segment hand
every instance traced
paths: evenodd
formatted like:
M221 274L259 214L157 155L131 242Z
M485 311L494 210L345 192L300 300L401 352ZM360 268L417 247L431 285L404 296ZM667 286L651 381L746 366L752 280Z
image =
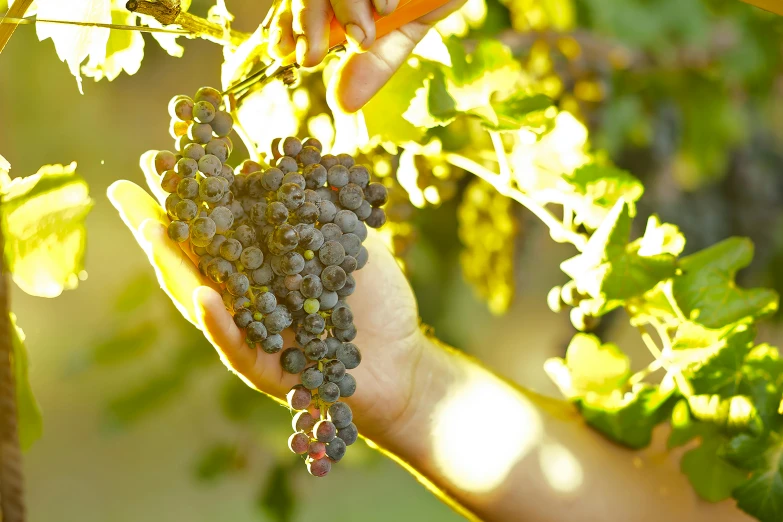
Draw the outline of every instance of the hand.
M375 25L372 10L387 16L396 9L398 0L353 0L279 0L270 19L269 35L269 51L272 56L282 58L296 52L297 62L304 67L313 67L323 60L328 50L329 24L334 16L346 30L346 35L355 52L349 55L343 63L334 85L334 99L342 110L352 112L359 110L376 94L405 61L418 43L435 24L461 7L467 0L453 0L415 21L405 25L375 41Z
M415 299L411 289L393 257L372 229L365 243L370 255L367 265L355 274L357 285L356 292L347 299L353 310L358 333L355 343L363 353L362 365L351 371L357 382L357 393L345 401L353 408L355 423L363 435L379 440L406 415L411 400L414 372L423 345ZM299 382L299 376L282 372L278 354L268 354L257 348L251 348L245 343L244 334L234 323L213 283L201 275L193 261L195 256L167 237L169 219L161 206L167 195L160 187L160 178L154 170L154 156L157 151L150 151L142 155L140 163L150 189L157 201L136 184L121 179L108 188L109 198L153 265L159 282L184 317L199 328L216 349L225 365L252 387L282 401L290 388ZM287 330L283 335L286 347L294 345L293 333Z

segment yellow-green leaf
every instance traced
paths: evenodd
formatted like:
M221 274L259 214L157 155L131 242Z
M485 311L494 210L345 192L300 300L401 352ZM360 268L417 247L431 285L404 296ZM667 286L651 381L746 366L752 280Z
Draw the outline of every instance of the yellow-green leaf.
M86 182L75 173L76 163L67 166L59 165L44 165L35 175L14 179L2 188L2 215L6 236L5 253L13 279L20 288L29 294L44 297L56 297L66 288L74 288L78 282L78 275L82 270L86 238L84 221L92 206Z
M40 408L33 394L28 375L28 355L24 342L25 336L23 331L17 326L15 314L11 314L10 318L12 327L13 362L17 401L17 410L19 437L21 446L23 450L29 449L35 441L41 437L43 428L42 417Z
M144 56L144 38L140 32L134 31L111 29L107 43L105 57L101 60L95 56L91 56L87 64L82 67L82 73L97 80L106 78L110 81L114 80L123 70L130 75L135 74L139 69ZM125 9L113 9L111 13L112 23L119 25L136 25L137 15Z

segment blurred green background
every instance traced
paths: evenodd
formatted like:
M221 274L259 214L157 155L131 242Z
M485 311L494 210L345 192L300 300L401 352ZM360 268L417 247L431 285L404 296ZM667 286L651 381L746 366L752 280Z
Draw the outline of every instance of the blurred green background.
M86 80L83 97L49 41L38 43L33 26L20 27L0 57L0 151L13 166L12 175L31 175L41 164L78 162L78 171L89 183L96 205L88 219L87 280L53 301L15 292L12 305L27 336L32 384L44 412L44 436L25 457L31 522L112 521L303 521L318 515L324 497L341 520L461 520L407 473L363 444L326 480L317 482L318 502L313 496L315 482L285 448L290 412L246 388L224 369L208 344L177 313L159 288L145 257L105 197L106 187L119 178L144 184L137 158L144 150L169 147L167 104L172 95L219 83L220 48L204 41L186 41L183 59L170 58L149 38L140 72L108 83ZM613 69L599 47L583 76L600 87L601 96L560 100L578 106L591 131L591 140L644 180L648 188L640 213L655 211L683 228L692 251L734 234L749 235L757 242L757 261L741 275L744 283L782 287L783 234L779 225L783 200L781 102L781 20L733 0L701 2L696 0L636 1L581 0L490 3L486 24L473 31L496 34L512 26L522 36L562 30L600 42L618 42L640 62L639 68ZM547 358L561 353L574 331L566 316L549 313L544 302L548 289L567 280L557 267L573 251L551 241L546 230L519 208L515 258L515 299L506 316L494 317L462 277L456 223L457 197L439 206L413 212L417 236L406 257L423 318L442 339L476 356L500 374L539 392L557 395L541 368ZM646 363L637 334L610 317L601 332L633 354L637 368ZM228 1L239 29L252 30L266 13L266 2ZM540 16L520 22L521 13L541 9L546 14L570 12L572 26L540 26ZM559 69L557 56L550 63L569 93L578 82ZM533 71L532 46L517 52ZM780 337L774 323L762 335L773 342ZM206 3L194 2L193 12L204 12ZM457 195L467 182L459 180Z

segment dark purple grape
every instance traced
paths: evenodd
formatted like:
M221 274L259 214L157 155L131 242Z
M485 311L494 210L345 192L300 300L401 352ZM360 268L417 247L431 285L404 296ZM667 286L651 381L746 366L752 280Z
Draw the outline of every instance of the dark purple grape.
M296 160L292 157L287 156L283 156L275 162L275 166L279 169L285 174L289 172L294 172L298 170L298 165Z
M234 317L234 321L237 327L242 328L246 328L253 320L253 313L246 309L242 309L235 313Z
M369 217L364 221L367 225L373 228L379 228L385 224L386 220L386 216L384 210L376 207L372 209Z
M242 244L237 240L233 238L229 238L223 242L219 247L219 252L221 256L225 259L229 261L236 261L240 258L242 250Z
M293 374L297 374L303 371L307 363L307 359L304 353L297 348L292 347L285 350L281 353L281 365L284 371Z
M338 200L343 207L349 210L355 210L359 208L364 200L364 195L361 187L353 183L349 183L341 188L338 194Z
M350 397L355 393L356 389L356 382L354 377L350 374L346 373L342 379L335 384L339 387L340 397Z
M302 143L298 138L294 137L286 137L282 143L282 152L287 156L291 157L295 157L299 154L302 149Z
M287 395L287 401L290 407L295 410L306 410L309 405L310 405L312 398L311 392L305 388L300 383L291 388Z
M308 452L310 441L309 437L303 433L294 433L289 437L288 444L289 449L295 454L302 455Z
M273 167L266 170L260 178L260 183L263 188L268 191L275 191L279 189L282 183L283 178L284 174L280 169Z
M336 165L328 169L327 174L327 179L328 183L331 187L340 188L346 186L349 182L349 172L347 168L341 165Z
M358 438L358 431L355 424L351 423L344 428L338 430L337 436L344 442L346 446L349 446L356 442Z
M324 402L329 403L333 403L337 401L340 397L340 389L336 383L330 382L326 382L318 388L318 395L320 399Z
M324 376L327 381L336 383L340 381L344 377L346 369L345 365L339 360L331 360L324 364L323 371Z
M318 458L320 459L309 461L307 463L307 467L310 474L315 477L321 477L325 476L330 472L331 468L331 461L326 458ZM323 444L322 442L317 444Z
M337 402L329 406L327 418L334 423L337 428L340 429L347 427L353 420L351 408L343 402Z
M318 164L321 159L320 151L313 147L304 147L300 152L297 157L298 162L305 166L313 165L314 164Z
M301 374L301 381L305 388L312 390L318 388L324 381L324 375L317 367L313 366L304 370Z
M308 137L310 138L305 139L303 143L303 147L312 147L316 149L319 153L323 151L323 146L321 142L317 139L312 137Z
M388 199L388 194L385 186L380 183L370 183L364 190L365 199L374 207L379 207L385 204Z
M268 334L267 338L261 342L261 347L264 352L271 354L277 353L281 351L283 347L283 337L279 334Z
M266 328L262 322L256 321L252 321L246 328L246 332L248 341L254 342L260 342L264 340L267 336L267 332Z
M335 439L337 431L336 427L331 421L325 420L320 420L315 424L313 429L313 433L315 437L318 441L328 443Z
M314 339L309 341L305 346L304 352L307 358L313 361L317 361L325 357L327 353L327 347L324 341L318 339Z
M316 420L309 412L305 411L300 411L293 417L292 422L292 428L296 431L305 433L309 433L313 428L316 422Z
M321 159L320 164L324 166L327 170L334 166L339 164L337 157L331 154L325 154L327 155L322 155Z
M343 269L339 266L333 265L332 266L328 266L321 272L321 279L324 289L334 291L341 289L346 284L347 275Z
M326 454L332 461L337 462L341 460L344 456L346 452L346 446L345 442L341 439L336 437L330 442L326 446Z
M335 338L330 336L323 340L327 347L327 353L325 357L329 359L332 359L336 358L336 352L338 348L342 345L342 342Z

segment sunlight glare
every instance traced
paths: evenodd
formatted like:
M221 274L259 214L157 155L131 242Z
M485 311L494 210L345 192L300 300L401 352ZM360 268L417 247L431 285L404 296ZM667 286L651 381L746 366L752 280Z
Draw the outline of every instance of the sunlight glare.
M538 453L540 467L547 481L552 488L561 492L572 492L578 489L581 485L583 481L583 474L582 467L572 452L562 445L557 443L545 443Z
M541 418L532 404L510 387L487 377L483 372L473 371L464 384L440 405L433 418L432 444L435 462L457 487L472 492L487 492L501 485L515 465L533 449L543 434Z

